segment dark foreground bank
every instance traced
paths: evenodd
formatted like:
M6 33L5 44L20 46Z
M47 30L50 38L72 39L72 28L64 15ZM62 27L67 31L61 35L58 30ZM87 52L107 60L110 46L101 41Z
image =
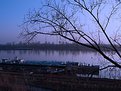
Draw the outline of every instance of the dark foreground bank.
M90 79L85 77L78 77L66 75L49 74L35 74L33 75L16 72L0 72L0 91L41 91L40 89L36 89L36 90L31 87L42 88L51 89L53 91L121 91L121 81L119 80L103 79L98 78L94 78Z
M77 73L80 72L80 74L92 74L92 71L97 73L94 74L98 76L98 72L95 72L100 68L97 66L78 66L74 63L73 65L69 63L68 65L55 65L43 65L27 64L9 63L1 63L0 66L0 91L42 91L41 88L49 89L53 91L121 91L121 80L117 80L100 78L86 77L78 76ZM88 70L91 69L93 70Z

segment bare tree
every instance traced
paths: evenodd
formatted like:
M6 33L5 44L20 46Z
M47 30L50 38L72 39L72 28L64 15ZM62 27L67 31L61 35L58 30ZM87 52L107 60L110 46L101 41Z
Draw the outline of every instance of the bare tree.
M116 47L115 45L121 45L119 40L120 38L120 32L117 30L120 30L120 23L118 23L120 19L120 8L121 4L120 0L45 0L47 1L44 0L44 3L40 9L35 11L31 12L26 16L25 21L23 25L23 30L22 35L26 37L28 40L29 41L33 39L36 35L41 34L47 35L60 36L68 40L83 46L93 49L99 53L101 55L108 61L113 64L117 67L121 68L121 66L118 62L120 59L121 61L121 55L119 51ZM110 44L110 46L111 46L109 50L115 52L115 55L110 56L104 52L101 46L99 45L103 44L104 43ZM116 34L112 36L111 32L114 33Z

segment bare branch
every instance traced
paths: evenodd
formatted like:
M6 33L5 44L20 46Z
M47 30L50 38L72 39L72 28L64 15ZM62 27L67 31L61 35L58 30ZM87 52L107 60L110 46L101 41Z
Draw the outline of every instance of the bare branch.
M118 67L121 68L121 65L112 58L106 55L106 53L102 51L102 49L100 46L100 42L103 41L101 38L100 32L104 35L105 39L109 41L108 42L113 50L117 53L118 57L120 57L121 59L121 55L120 53L117 49L113 43L111 39L106 31L112 18L112 17L116 12L118 10L121 3L120 2L116 4L113 7L107 18L107 20L105 26L104 26L101 24L102 20L100 16L101 16L101 9L105 4L105 0L94 0L90 1L91 3L85 0L66 0L61 3L61 4L54 0L55 1L51 1L45 5L43 5L43 8L39 11L35 11L34 14L30 12L28 15L27 19L24 23L24 24L26 27L24 36L29 36L27 37L29 41L33 39L36 35L40 34L57 36L58 35L68 40L81 45L91 48L95 50L99 53L106 59L113 64ZM86 30L81 28L79 25L79 22L81 26L81 24L78 17L76 16L79 16L81 20L83 14L85 14L89 16L90 17L91 15L91 19L92 19L96 22L92 25L98 26L98 31L99 32L94 34L96 34L95 38L92 37L90 33L89 35ZM117 41L115 40L113 40L115 43L119 45ZM92 31L92 29L90 29L87 31ZM98 35L99 39L98 41L97 37ZM91 28L91 24L89 25ZM86 17L87 19L87 16L83 16ZM82 21L84 21L83 18ZM97 32L97 30L95 30L96 32ZM89 24L84 24L87 25ZM93 28L96 29L97 29L97 28ZM76 6L76 10L75 8ZM80 11L81 9L81 13ZM82 40L84 41L81 41Z
M110 21L111 17L115 14L118 9L118 7L121 3L120 1L119 3L112 7L112 9L108 17L107 16L107 21L105 26L104 29L106 32L106 29Z

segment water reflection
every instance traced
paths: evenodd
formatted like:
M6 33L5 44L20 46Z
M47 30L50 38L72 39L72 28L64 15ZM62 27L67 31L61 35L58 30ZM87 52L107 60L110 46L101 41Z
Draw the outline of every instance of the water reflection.
M7 50L5 51L0 51L0 59L5 58L14 58L16 56L24 59L27 60L43 61L45 60L46 61L73 61L85 63L94 65L95 64L99 64L100 61L99 61L101 58L98 54L97 52L87 51L63 51L65 50L61 51L51 51L47 50L43 51L37 50Z

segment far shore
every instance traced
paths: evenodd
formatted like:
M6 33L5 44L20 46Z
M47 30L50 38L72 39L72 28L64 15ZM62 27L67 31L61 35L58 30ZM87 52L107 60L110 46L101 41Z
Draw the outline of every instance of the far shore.
M70 43L62 44L50 44L46 43L42 44L37 43L34 43L30 44L4 44L6 45L0 44L0 50L33 50L37 51L35 50L50 51L94 51L94 52L96 51L90 48L85 47L77 44L68 44ZM101 46L100 44L100 49L102 49L102 51L113 51L113 47L112 49L111 46L107 44L102 44ZM119 46L115 45L116 48L120 51L121 51L121 48Z

